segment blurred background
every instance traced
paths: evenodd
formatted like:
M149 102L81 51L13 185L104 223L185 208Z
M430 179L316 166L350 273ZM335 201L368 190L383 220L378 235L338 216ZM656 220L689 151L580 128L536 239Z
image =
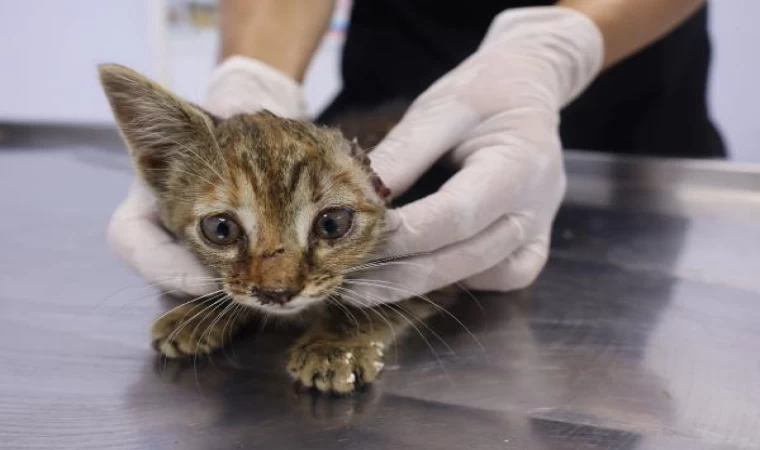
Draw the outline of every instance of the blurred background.
M115 62L127 65L160 81L181 95L197 102L202 101L209 74L217 60L216 8L214 0L38 0L32 1L0 0L0 125L0 136L20 127L26 130L54 127L58 129L113 128L112 117L97 83L95 65L104 62ZM760 29L756 24L756 17L760 16L760 1L754 0L711 1L711 29L714 51L710 85L710 105L712 113L726 140L732 160L760 162L760 84L760 59L756 57L755 43L760 42ZM330 31L325 37L308 73L305 84L310 111L315 113L321 110L338 91L340 84L339 63L342 44L351 6L351 0L339 0Z

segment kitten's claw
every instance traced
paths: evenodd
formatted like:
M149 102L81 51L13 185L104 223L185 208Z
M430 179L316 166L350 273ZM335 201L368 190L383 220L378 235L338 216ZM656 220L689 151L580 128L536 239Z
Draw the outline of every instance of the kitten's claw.
M206 314L196 315L198 311L193 310L193 306L189 304L178 307L160 318L154 323L151 331L152 347L159 353L168 358L177 359L208 354L220 348L224 342L224 338L231 330L230 326L225 319L216 320L219 316L215 314Z
M383 367L383 356L382 345L362 338L339 340L334 337L316 336L305 335L289 351L288 371L293 378L304 386L314 388L322 392L345 395L354 392L360 385L372 383L377 377Z

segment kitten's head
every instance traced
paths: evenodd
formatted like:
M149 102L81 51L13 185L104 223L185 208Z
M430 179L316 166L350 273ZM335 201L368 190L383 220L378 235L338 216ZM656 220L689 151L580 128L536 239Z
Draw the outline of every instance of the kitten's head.
M224 290L238 302L277 314L293 314L328 297L342 283L345 272L367 260L381 239L387 192L369 167L368 158L338 132L297 121L280 118L268 112L239 115L223 120L177 97L132 70L116 65L100 66L101 81L140 177L157 196L162 223L184 242L201 261L216 271L222 279Z

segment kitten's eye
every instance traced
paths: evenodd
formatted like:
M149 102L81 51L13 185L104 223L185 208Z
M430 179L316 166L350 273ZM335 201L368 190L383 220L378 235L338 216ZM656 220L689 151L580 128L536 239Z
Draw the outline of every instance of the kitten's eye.
M228 216L220 214L203 218L201 222L201 230L205 239L214 244L226 246L234 243L241 237L241 228L235 221Z
M338 239L346 235L351 228L353 221L353 211L346 208L331 208L323 211L318 216L314 226L314 232L315 236L321 239L330 240Z

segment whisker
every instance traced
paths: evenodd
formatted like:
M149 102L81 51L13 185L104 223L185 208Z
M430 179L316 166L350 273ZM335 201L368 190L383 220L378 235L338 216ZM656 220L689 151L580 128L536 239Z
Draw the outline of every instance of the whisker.
M355 309L360 311L364 316L368 323L370 329L370 333L374 331L374 323L371 316L367 313L366 309L369 309L365 307L360 307ZM340 302L345 299L340 294L342 288L339 285L334 288L336 291L337 296L338 294L337 300L340 304ZM355 306L352 302L350 306ZM346 298L345 300L351 300Z
M235 367L242 368L235 360L231 359L226 349L224 340L227 335L226 330L230 325L236 321L241 314L245 313L246 306L239 303L233 302L234 308L231 314L222 330L222 339L221 348L224 355L227 361ZM229 336L231 344L232 341L233 327L230 327ZM233 357L237 360L237 356L233 347L231 350L233 353Z
M122 311L126 308L133 305L138 302L144 300L148 298L156 298L158 293L149 293L145 295L132 299L125 304L118 307L117 311ZM181 289L174 289L167 291L162 291L161 294L166 295L170 295L177 292L185 292ZM215 284L196 284L192 287L202 287L206 286L211 287L218 286ZM190 300L182 302L187 304Z
M224 307L217 317L215 317L207 327L205 331L201 334L198 341L198 346L206 335L210 335L213 330L214 326L226 315L226 313L231 311L237 303L231 302Z
M184 277L163 277L154 282L150 283L146 285L142 284L133 286L127 286L116 291L108 295L100 301L93 307L93 311L103 305L107 301L131 289L137 289L139 292L151 289L159 285L165 281L169 281L173 279L181 279ZM203 277L191 278L192 281L209 281L216 280L212 278L204 279ZM181 291L179 288L165 292L170 293ZM222 277L217 279L221 281Z
M436 360L438 365L450 383L453 385L455 384L446 369L438 353L430 341L426 338L422 332L407 315L398 310L395 309L391 303L386 306L388 307L408 323L417 333L422 339L430 350ZM437 333L434 333L441 341L452 354L453 351Z
M340 309L344 314L352 320L358 333L360 331L360 327L358 321L354 315L350 311L347 307L335 299L332 295L328 295L325 299L330 304L334 305Z
M347 300L353 304L359 304L359 311L364 311L370 323L371 331L373 326L371 320L366 312L367 311L373 312L376 315L387 324L391 331L393 338L395 360L398 361L398 335L395 327L391 321L387 317L382 314L380 310L362 302L351 296L356 296L360 298L364 298L358 293L343 287L337 288L342 292L342 296Z
M214 296L224 291L220 289L221 290L216 291L203 295L197 297L191 300L184 302L177 306L164 313L153 321L156 322L162 319L166 316L170 314L175 310L191 303L196 302L205 298L199 305L195 305L194 308L199 306L204 303L215 298ZM191 307L191 312L193 309ZM185 317L184 315L182 319Z
M430 252L416 252L418 253L413 253L390 256L373 260L367 261L358 265L349 268L343 272L344 274L351 273L356 271L365 270L371 268L379 267L384 264L398 261L406 259L420 256L424 256L430 254ZM409 264L415 264L410 262ZM418 265L422 266L421 264Z
M187 325L191 322L198 316L202 314L204 315L208 315L212 314L215 310L226 302L229 298L226 294L217 300L208 307L201 311L197 314L191 318L187 320ZM208 318L202 317L195 325L189 339L192 341L197 332L199 328L204 322Z
M476 305L481 313L481 316L485 319L487 316L486 311L482 304L472 292L471 290L466 287L463 283L457 281L453 283L460 290L466 294Z
M180 331L199 314L203 313L209 307L206 306L197 314L189 319L184 319L194 311L201 307L210 303L212 307L219 298L214 296L219 294L215 293L213 294L208 294L205 296L201 296L194 300L177 306L177 307L171 309L154 321L154 323L160 320L177 309L195 301L200 300L204 297L208 297L197 304L192 306L188 311L186 311L178 321L179 325L167 336L166 341L172 343ZM168 358L164 355L164 368L165 370Z
M183 318L190 314L190 311L183 316L182 321L178 327L174 330L170 334L167 338L167 342L172 342L181 331L196 318L201 315L213 308L214 308L220 303L224 301L228 296L224 295L218 298L214 298L214 301L209 305L204 307L197 313L188 319ZM191 334L191 339L195 332L195 329ZM197 304L193 309L194 311L198 306Z
M201 333L197 342L196 347L196 351L193 356L193 363L195 374L196 379L196 383L200 389L200 384L198 378L197 367L198 349L205 336L210 334L213 331L214 327L234 305L234 302L226 305L218 315L210 322L205 331ZM213 362L213 359L209 352L208 360L213 367L218 370ZM200 325L204 321L201 321L196 327Z
M443 345L445 346L449 353L455 354L456 353L445 340L442 336L430 327L425 321L425 320L418 317L412 313L407 309L403 307L402 302L394 303L383 302L376 304L380 307L397 307L401 309L423 326ZM377 299L377 296L371 296ZM372 294L364 293L367 295L371 295Z
M268 322L270 315L268 312L264 312L264 317L260 325L258 332L260 334L264 329Z
M200 342L200 337L193 354L193 367L195 383L199 392L203 395L197 368L198 349L198 345ZM205 314L209 315L215 312L218 307L228 298L225 296L214 302L211 306L206 308ZM198 329L208 317L202 317L195 326L188 339L192 341ZM188 322L192 322L192 317ZM211 357L207 360L211 361ZM203 334L201 334L202 339Z
M393 325L381 314L374 308L373 308L368 304L363 303L351 297L348 297L348 295L358 295L352 291L344 287L335 287L336 291L341 294L341 298L347 300L352 306L359 305L358 310L363 312L369 323L370 328L370 332L374 332L374 327L373 322L367 311L375 313L377 315L386 322L387 325L393 329ZM394 337L396 336L394 329Z
M440 368L448 380L453 384L453 381L446 370L440 357L434 347L417 326L404 314L400 311L390 308L388 308L408 323L417 333L426 345L436 360ZM372 301L371 295L366 293L362 297L370 301ZM378 307L384 308L389 306L391 304L382 304ZM358 292L353 291L351 292L358 295Z
M467 332L485 355L487 352L485 348L470 329L458 318L445 308L437 304L428 297L424 295L418 294L402 287L398 287L393 283L382 280L349 279L344 281L347 283L367 286L371 287L384 288L415 297L427 302L437 309L445 314L453 320Z
M403 301L398 303L390 303L384 304L384 306L401 309L403 311L410 317L414 319L421 325L441 343L447 350L451 354L456 354L456 353L439 333L436 332L433 328L428 325L424 319L420 318L406 308L403 307Z
M357 270L353 270L356 268L350 268L342 273L349 274L356 271L362 270L366 270L374 268L378 268L395 265L402 265L423 268L428 268L425 264L408 261L397 261L395 257L390 258L383 260L370 261L355 267L360 268ZM456 281L451 284L455 285L469 297L478 307L484 317L486 317L486 311L482 304L470 290L460 282ZM409 257L423 255L423 253L419 253L417 254L409 254ZM398 259L407 257L407 255L401 255Z
M173 342L182 330L196 318L203 314L214 310L223 302L228 298L226 294L216 299L209 305L204 307L197 313L188 319L183 319L190 314L190 311L183 315L179 326L173 330L167 338L167 342ZM199 326L203 321L205 319L201 319L195 326L188 339L192 340ZM197 305L191 309L194 310L199 306Z

